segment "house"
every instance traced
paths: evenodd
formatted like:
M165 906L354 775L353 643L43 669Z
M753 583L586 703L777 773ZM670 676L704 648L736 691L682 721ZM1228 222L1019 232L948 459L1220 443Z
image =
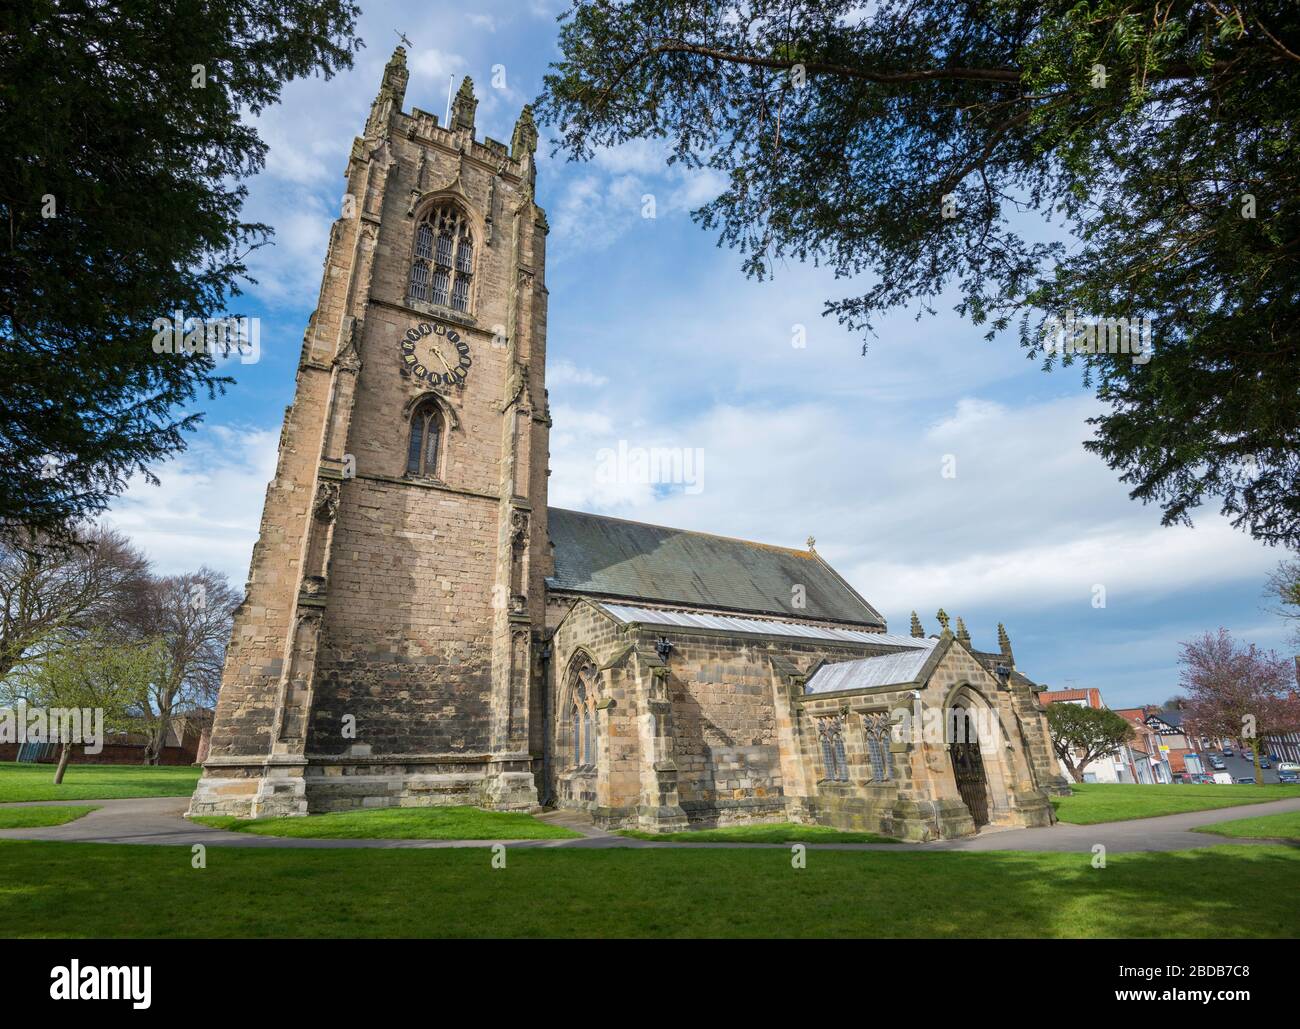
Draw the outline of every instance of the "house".
M1132 762L1123 747L1110 754L1101 756L1088 764L1083 773L1083 780L1087 782L1118 783L1138 781L1132 769ZM1046 690L1038 695L1044 707L1053 703L1065 703L1097 709L1106 709L1099 689L1093 688ZM1072 781L1069 771L1063 762L1059 762L1061 774Z
M1184 724L1184 712L1174 709L1158 709L1153 706L1143 708L1147 726L1155 732L1160 747L1167 756L1168 765L1173 774L1202 774L1208 771L1208 762L1201 757L1206 748L1204 741L1194 736Z
M1167 757L1167 748L1163 748L1159 736L1146 720L1147 713L1145 708L1116 709L1115 713L1126 719L1134 727L1134 737L1125 748L1135 782L1146 784L1163 784L1173 782L1173 772Z

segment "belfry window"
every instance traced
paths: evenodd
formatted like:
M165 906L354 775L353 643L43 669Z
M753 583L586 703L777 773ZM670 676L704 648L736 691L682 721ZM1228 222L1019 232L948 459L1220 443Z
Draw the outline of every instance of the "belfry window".
M417 227L415 250L415 256L426 261L432 257L432 244L433 234L431 226L427 222L423 222Z
M417 260L412 266L409 292L412 298L427 301L429 297L428 289L429 285L428 279L429 271L427 264Z
M474 269L474 244L468 218L455 205L443 204L429 208L416 226L413 258L408 288L408 297L468 312Z
M448 302L448 295L449 273L445 268L435 268L433 272L433 282L431 294L431 299L433 303L446 306Z
M408 448L407 475L426 477L437 477L444 421L441 411L436 402L429 400L419 406L412 414Z

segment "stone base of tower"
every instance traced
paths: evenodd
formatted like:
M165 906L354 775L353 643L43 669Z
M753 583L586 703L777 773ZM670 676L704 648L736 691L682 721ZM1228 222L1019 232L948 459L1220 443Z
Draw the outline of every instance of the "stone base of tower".
M188 815L221 815L248 818L279 817L375 808L471 805L495 810L526 811L539 809L531 754L509 754L493 756L407 756L396 762L391 758L337 758L285 759L254 764L218 759L207 762L188 809Z
M259 818L304 815L308 812L304 771L306 763L300 758L287 757L252 764L242 761L212 760L205 764L203 774L196 787L187 815L196 816L222 815L243 818Z

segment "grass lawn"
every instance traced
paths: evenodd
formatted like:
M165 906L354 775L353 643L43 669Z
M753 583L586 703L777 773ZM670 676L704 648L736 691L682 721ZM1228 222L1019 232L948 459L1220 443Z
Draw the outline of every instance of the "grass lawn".
M1214 809L1291 798L1300 798L1300 785L1153 785L1085 783L1071 786L1074 796L1051 798L1060 821L1076 824L1091 824Z
M90 765L71 764L67 769L63 784L56 786L53 782L56 766L52 765L5 762L0 764L0 803L22 801L111 799L191 795L201 772L200 767L184 766Z
M207 848L205 869L191 868L191 848L0 841L0 936L149 937L859 937L1234 937L1293 937L1300 933L1300 849L1279 845L1209 847L1188 852L1115 854L1104 869L1091 868L1091 854L809 851L806 869L795 870L785 850L681 849L508 849L506 868L493 870L488 848L429 850ZM167 904L141 904L141 896L166 896Z
M565 839L581 837L580 833L540 821L527 813L487 811L469 806L391 808L255 820L214 816L196 817L190 821L222 829L260 835L287 837L367 839L456 839L479 840Z
M0 829L13 829L56 826L73 821L97 809L95 806L65 806L0 808Z
M1198 827L1193 831L1234 837L1285 839L1300 841L1300 812L1287 813L1228 821L1209 826Z
M634 830L623 830L616 834L637 839L666 842L707 842L784 843L897 843L897 839L868 832L842 831L823 826L807 826L790 823L746 825L663 834L646 833Z

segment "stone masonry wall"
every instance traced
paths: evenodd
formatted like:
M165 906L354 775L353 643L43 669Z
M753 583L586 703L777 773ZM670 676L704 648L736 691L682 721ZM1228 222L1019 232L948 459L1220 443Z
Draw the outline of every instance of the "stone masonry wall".
M491 558L496 549L496 503L437 490L359 479L345 486L339 515L330 579L331 603L326 613L309 742L310 755L339 755L359 745L375 755L481 753L488 749L492 581ZM355 740L344 739L339 732L347 713L355 718Z
M655 638L664 634L673 644L662 681L671 708L672 754L680 805L693 826L781 820L789 815L771 665L773 657L805 672L821 659L846 660L887 651L870 645L764 637L739 638L718 633L682 632L663 626L623 627L591 605L580 603L569 613L549 616L557 623L548 691L556 704L563 704L564 675L574 654L581 646L604 664L631 648L641 655L653 654ZM603 811L608 824L635 825L638 785L634 765L639 761L642 778L649 773L646 749L634 747L636 720L646 718L644 702L649 686L635 680L640 658L630 656L604 674L614 705L606 711L600 732L611 741L610 762L590 772L597 780L593 788L558 754L555 768L560 803ZM595 803L585 803L575 789L594 789ZM558 598L552 598L551 611L559 609Z
M548 411L545 392L545 217L533 201L535 131L525 111L511 146L475 136L468 83L457 98L451 127L417 108L402 112L407 76L400 47L388 65L364 135L354 142L348 162L343 212L330 233L319 300L305 333L294 402L286 415L275 479L268 490L245 602L237 613L206 766L192 809L196 813L292 813L366 804L439 802L493 779L477 799L518 808L531 796L529 630L544 620ZM454 203L468 216L476 248L468 310L462 313L406 297L417 215L433 203ZM404 332L424 321L443 323L468 343L473 361L465 386L432 388L403 374L400 347ZM435 392L448 424L437 474L413 481L405 474L411 409ZM276 783L257 785L268 761L275 766ZM344 731L345 715L355 718L355 734Z

